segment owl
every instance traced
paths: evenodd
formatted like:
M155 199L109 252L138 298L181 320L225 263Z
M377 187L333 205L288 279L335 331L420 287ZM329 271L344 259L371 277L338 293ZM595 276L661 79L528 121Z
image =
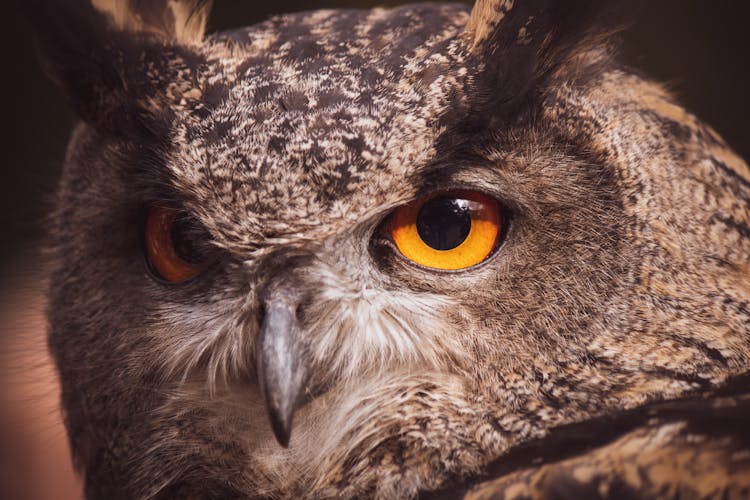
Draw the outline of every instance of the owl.
M52 219L48 341L62 383L62 404L72 452L89 498L505 497L692 497L750 495L750 171L717 134L677 104L659 85L617 62L616 36L623 26L623 2L596 0L478 0L475 5L425 3L394 8L325 10L280 16L246 29L205 35L209 2L166 0L33 0L28 5L46 67L81 119L70 140Z

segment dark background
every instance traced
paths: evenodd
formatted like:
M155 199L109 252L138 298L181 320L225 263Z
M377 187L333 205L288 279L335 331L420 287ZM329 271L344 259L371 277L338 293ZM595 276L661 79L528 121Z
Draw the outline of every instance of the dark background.
M623 59L666 84L685 105L714 127L745 158L750 157L750 135L745 122L749 109L750 73L748 63L750 2L731 0L708 2L701 0L660 0L642 3L636 22L624 36ZM31 255L33 245L43 234L41 222L47 212L68 137L74 121L60 92L46 79L38 66L28 25L10 3L10 13L2 30L2 92L5 130L2 134L4 161L0 169L0 225L4 234L0 252L0 278L14 268L21 258ZM309 0L276 0L268 7L249 0L216 0L209 27L213 31L251 24L267 18L270 14L325 7L344 7L400 4L406 2Z

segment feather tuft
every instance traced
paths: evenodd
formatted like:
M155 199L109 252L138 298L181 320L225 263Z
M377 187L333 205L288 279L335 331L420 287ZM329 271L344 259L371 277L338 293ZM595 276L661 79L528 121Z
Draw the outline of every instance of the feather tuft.
M203 39L212 2L211 0L91 0L94 7L111 18L115 28L121 31L142 32L151 34L170 42L187 45L199 44Z

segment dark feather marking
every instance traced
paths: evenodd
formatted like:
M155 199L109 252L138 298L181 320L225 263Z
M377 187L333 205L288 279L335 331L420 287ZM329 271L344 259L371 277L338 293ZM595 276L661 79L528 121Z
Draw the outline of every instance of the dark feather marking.
M687 422L690 430L711 436L730 436L741 441L742 446L750 446L750 372L730 379L721 389L710 394L698 392L684 399L654 403L638 408L556 428L546 437L524 444L512 449L497 461L489 465L481 475L441 490L421 493L419 498L423 500L443 500L461 498L472 486L531 466L538 467L542 465L561 461L587 452L607 444L641 426L655 427L671 422Z
M747 187L750 187L750 181L725 163L721 161L714 157L709 157L709 159L713 165L721 170L727 174L731 177Z
M735 231L743 238L750 238L750 225L745 222L728 215L716 214L711 217L712 221L713 220L719 221Z

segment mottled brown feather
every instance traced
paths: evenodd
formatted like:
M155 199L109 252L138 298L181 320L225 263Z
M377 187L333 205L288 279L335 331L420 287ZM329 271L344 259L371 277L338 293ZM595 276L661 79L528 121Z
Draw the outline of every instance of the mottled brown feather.
M50 70L83 120L71 140L53 214L48 341L60 375L68 433L89 497L412 497L486 472L526 444L659 402L711 394L750 367L750 183L746 164L709 128L684 109L657 84L619 64L609 35L622 25L612 17L616 2L526 0L480 2L473 14L464 5L420 4L389 9L317 11L276 17L259 25L201 38L203 13L189 27L162 3L116 3L100 12L87 1L34 0L31 11ZM384 228L394 208L453 188L477 190L500 200L509 222L502 245L482 264L450 274L419 267L398 253ZM593 451L535 469L532 462L497 480L512 488L566 487L587 462L601 466L586 478L618 478L630 460L645 470L666 457L658 448L634 457L631 444L652 437L679 456L694 452L693 472L708 458L724 462L731 445L702 431L685 431L679 418L631 429L612 440L598 440ZM310 366L288 449L277 445L258 381L255 357L268 292L283 285L303 295L293 312ZM167 202L187 213L213 263L192 280L170 286L153 277L143 262L143 216L153 204ZM706 446L689 451L689 443L705 438Z

